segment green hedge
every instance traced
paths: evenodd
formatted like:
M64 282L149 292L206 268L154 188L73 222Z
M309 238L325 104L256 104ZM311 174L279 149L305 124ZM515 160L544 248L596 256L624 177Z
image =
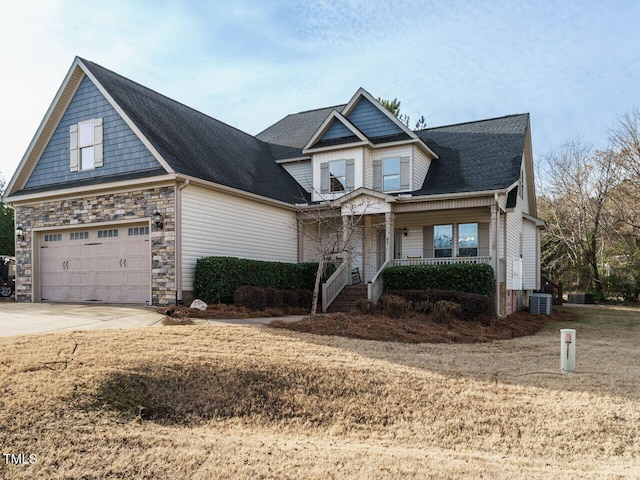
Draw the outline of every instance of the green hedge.
M232 257L206 257L197 260L195 271L194 292L196 297L208 303L233 303L234 293L237 287L244 286L269 287L285 290L313 290L318 263L296 263L269 262L243 259ZM328 263L325 273L325 278L335 271L335 266Z
M489 297L493 296L495 289L495 276L492 266L485 264L452 264L450 265L428 265L389 267L382 272L383 285L384 291L393 290L420 290L433 289L457 291L481 294Z

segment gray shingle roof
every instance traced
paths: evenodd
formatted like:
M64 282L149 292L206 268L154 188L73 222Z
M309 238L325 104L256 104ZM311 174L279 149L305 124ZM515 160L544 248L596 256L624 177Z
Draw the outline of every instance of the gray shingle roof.
M331 107L327 107L319 109L300 112L296 114L290 114L255 136L257 138L266 142L293 147L302 150L307 143L323 122L334 109L340 111L347 105L339 105Z
M177 172L273 199L291 203L299 202L306 197L298 183L274 160L288 157L296 150L272 146L252 136L160 94L87 60L82 59L85 65L173 169Z
M508 116L417 131L417 135L438 154L439 159L433 160L422 188L413 193L422 195L480 191L507 188L519 179L527 129L529 125L529 114L518 114Z

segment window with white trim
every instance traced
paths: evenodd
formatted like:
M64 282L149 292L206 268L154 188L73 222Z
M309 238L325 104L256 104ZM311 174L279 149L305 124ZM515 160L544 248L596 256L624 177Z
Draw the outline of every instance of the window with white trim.
M382 160L382 183L383 191L400 190L400 157L394 157L392 158L386 158Z
M478 248L479 244L478 237L478 223L467 223L465 224L458 224L458 252L457 256L462 257L474 257L478 256Z
M94 124L93 120L78 123L78 143L79 165L79 171L95 169L94 158L95 149L94 151Z
M89 232L84 231L86 232L71 232L70 235L70 240L84 240L88 239L89 235Z
M102 128L103 130L102 118L86 120L70 126L70 171L74 172L91 170L103 166L103 139Z
M329 162L329 168L330 190L332 192L344 191L346 188L346 160L337 160Z

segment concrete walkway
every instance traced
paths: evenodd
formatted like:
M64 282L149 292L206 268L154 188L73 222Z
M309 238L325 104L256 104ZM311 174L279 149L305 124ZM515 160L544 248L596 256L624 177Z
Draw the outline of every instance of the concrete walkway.
M120 305L63 304L0 302L0 336L6 336L35 334L73 330L80 330L104 328L127 328L159 325L165 316L157 313L155 308L142 306Z

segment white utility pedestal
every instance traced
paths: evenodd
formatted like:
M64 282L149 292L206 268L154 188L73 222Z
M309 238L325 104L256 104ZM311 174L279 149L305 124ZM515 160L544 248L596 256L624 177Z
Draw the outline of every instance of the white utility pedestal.
M562 373L574 372L576 364L575 356L576 350L576 329L561 329L561 369Z

